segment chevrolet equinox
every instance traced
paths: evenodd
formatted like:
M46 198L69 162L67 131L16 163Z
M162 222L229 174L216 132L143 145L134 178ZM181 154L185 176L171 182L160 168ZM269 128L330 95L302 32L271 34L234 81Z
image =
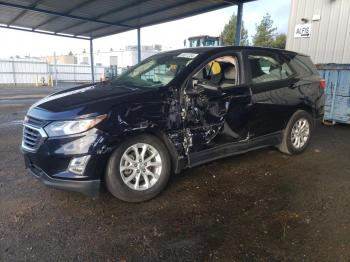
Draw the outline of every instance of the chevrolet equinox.
M114 197L131 202L146 201L158 195L166 186L171 174L218 159L265 147L274 146L284 153L292 155L301 153L307 148L315 126L323 114L325 80L321 79L311 59L305 55L283 50L249 47L219 47L215 48L195 48L166 52L155 55L128 70L117 78L98 83L81 86L52 94L34 104L29 110L24 120L22 147L26 168L46 185L61 189L74 191L95 197L103 182Z

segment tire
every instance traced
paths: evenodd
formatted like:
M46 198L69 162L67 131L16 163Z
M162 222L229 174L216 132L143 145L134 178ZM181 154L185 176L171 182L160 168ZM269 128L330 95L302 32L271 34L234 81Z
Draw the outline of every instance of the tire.
M166 186L170 177L171 169L171 161L167 150L163 143L156 137L151 135L139 135L129 139L116 148L110 157L107 165L105 179L107 188L111 194L121 200L128 202L141 202L149 200L158 195ZM145 161L154 155L155 155L152 159L147 162ZM141 155L146 147L144 156ZM136 150L139 154L136 156Z
M279 150L284 153L290 155L294 155L299 154L305 151L309 144L313 133L313 119L311 115L307 112L302 110L299 110L293 114L288 123L283 133L282 143L278 147ZM304 121L309 126L298 130L297 133L305 135L306 136L300 138L300 143L298 147L297 137L300 137L300 135L295 136L295 129L299 129L297 124L302 123L303 126ZM308 132L299 130L305 130L308 129ZM305 137L307 137L306 141Z

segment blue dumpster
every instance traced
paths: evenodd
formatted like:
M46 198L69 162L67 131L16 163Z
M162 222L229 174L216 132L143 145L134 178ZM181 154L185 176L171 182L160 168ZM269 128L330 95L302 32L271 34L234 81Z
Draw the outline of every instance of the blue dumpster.
M318 65L318 67L321 77L326 80L327 86L325 91L326 95L325 109L325 113L324 120L333 122L350 124L350 64L321 64L323 65Z

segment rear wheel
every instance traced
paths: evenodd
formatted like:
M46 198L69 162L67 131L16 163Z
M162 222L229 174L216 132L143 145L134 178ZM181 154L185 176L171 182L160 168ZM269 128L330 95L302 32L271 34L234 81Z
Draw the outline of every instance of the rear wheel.
M282 143L277 147L281 152L292 155L302 153L306 149L309 144L312 135L313 129L313 121L312 117L309 113L305 111L299 110L292 116L288 123L286 128L283 133L283 138Z
M106 173L106 182L108 190L116 197L127 202L140 202L148 200L156 196L165 188L170 176L170 159L166 148L158 138L150 135L141 135L130 139L125 142L114 151L109 160Z

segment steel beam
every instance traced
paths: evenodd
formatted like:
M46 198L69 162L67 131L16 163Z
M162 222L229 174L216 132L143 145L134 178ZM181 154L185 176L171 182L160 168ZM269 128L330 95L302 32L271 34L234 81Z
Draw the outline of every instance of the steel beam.
M138 2L134 2L131 4L129 3L123 6L116 8L113 9L99 15L94 17L93 19L99 19L114 13L117 13L129 8L134 7L134 6L152 0L139 0ZM59 30L67 30L81 25L85 23L84 21L80 22L79 22L65 28ZM102 27L98 27L97 30L101 29L109 26L100 26ZM78 33L75 35L80 35L86 33L86 31L82 32L84 33Z
M80 35L84 35L91 32L92 31L98 31L98 30L110 27L111 26L104 26L106 25L102 26L92 29L94 30L89 29L82 31L79 32L74 35L78 35L76 36ZM128 32L130 29L127 29Z
M93 39L90 39L90 54L91 68L92 80L93 84L95 82L94 61L93 45Z
M141 61L141 52L142 48L141 43L141 28L138 28L137 31L137 45L138 59L138 63L142 62Z
M19 14L8 23L10 25L17 21L20 18L28 11L26 10L22 10ZM36 0L35 2L30 5L30 7L35 7L39 4L38 3L42 1L43 0Z
M72 19L79 20L87 22L91 22L103 24L108 25L120 26L123 27L132 28L132 27L118 23L114 23L100 20L82 17L53 11L43 9L34 7L19 5L19 4L4 2L0 1L0 6L3 6L15 8L25 10L41 13L49 14L52 15L59 16Z
M155 10L144 13L141 13L137 15L123 19L124 20L122 20L118 22L123 23L127 21L133 20L137 18L140 19L147 16L152 15L156 15L154 14L158 13L182 6L194 2L202 1L200 0L187 0L185 1L180 1L182 2L177 1L177 2L171 5L165 7L159 8Z
M236 27L235 44L236 46L240 46L241 44L241 31L242 27L243 9L243 3L240 3L236 6L238 6L237 21Z
M96 0L87 0L83 2L64 12L67 14L70 14L74 11L78 9L95 1L98 1ZM56 16L54 17L52 17L43 22L38 25L35 26L34 29L40 28L40 27L44 26L44 25L52 22L57 19L59 18Z
M174 21L180 19L191 17L195 15L198 15L209 11L213 11L221 9L225 7L228 7L233 5L231 3L223 2L223 3L216 5L213 7L209 8L205 8L198 10L187 13L189 14L184 15L182 14L168 18L154 21L147 23L142 24L142 27L150 26L160 24L158 23L162 23ZM105 37L111 35L109 34L104 34L96 36L95 35L94 39ZM120 33L128 31L130 30L122 30L117 33ZM139 17L142 18L144 17L144 14L143 14ZM198 1L200 0L196 0L194 1ZM137 29L136 27L133 29ZM156 12L159 12L159 8L158 11ZM100 29L104 27L99 28Z
M2 25L0 25L0 28L2 28L16 30L26 32L36 33L41 34L55 36L70 38L85 40L89 40L91 38L89 37L85 37L64 35L57 34L53 32L51 33L49 32L37 31L30 28L21 28L8 26Z

